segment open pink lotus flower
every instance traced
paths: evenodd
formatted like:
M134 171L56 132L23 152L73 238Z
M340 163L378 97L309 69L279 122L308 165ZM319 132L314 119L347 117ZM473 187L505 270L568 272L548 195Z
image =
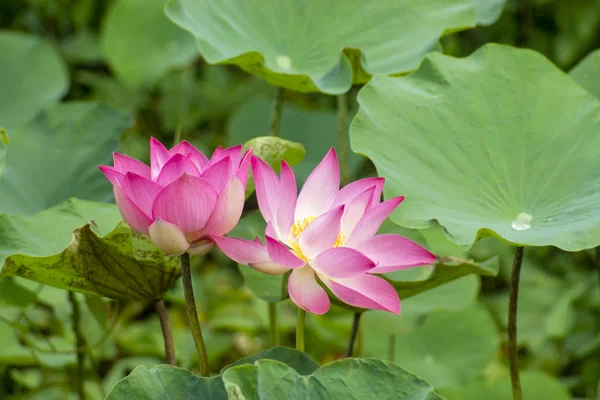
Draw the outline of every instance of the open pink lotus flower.
M150 144L151 166L122 154L114 153L114 167L104 166L99 167L113 185L117 205L124 220L133 230L148 235L155 245L168 255L180 255L186 252L201 255L209 251L213 243L210 235L223 235L229 232L238 222L243 209L251 151L244 153L241 145L223 150L219 146L210 160L200 151L185 141L168 150L157 140L152 138Z
M218 247L233 260L269 274L280 274L292 269L288 284L289 296L301 309L317 314L328 312L330 301L326 292L317 282L316 276L342 301L356 307L385 310L394 313L400 313L400 300L394 288L385 280L374 275L432 263L437 259L434 255L409 239L393 234L375 235L381 224L400 203L404 197L396 197L380 203L380 199L384 182L384 178L370 178L359 180L340 189L340 174L336 153L332 148L310 176L298 196L294 175L287 163L282 162L281 178L263 161L256 157L252 157L252 167L260 211L267 222L264 245L258 238L253 241L234 238L220 237L213 238Z

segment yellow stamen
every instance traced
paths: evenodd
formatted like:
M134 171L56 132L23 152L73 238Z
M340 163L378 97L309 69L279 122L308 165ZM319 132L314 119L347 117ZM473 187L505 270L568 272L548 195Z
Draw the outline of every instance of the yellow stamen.
M307 217L300 221L296 221L292 227L291 229L291 233L296 240L299 236L310 223L314 221L317 217L311 216L312 217Z
M301 251L300 247L297 242L298 239L301 233L306 229L308 225L314 221L318 217L310 216L312 217L307 217L302 220L296 221L293 225L291 229L291 235L293 238L291 245L296 255L302 259L308 261L304 256ZM333 246L334 247L338 247L343 246L347 238L340 232Z
M339 247L343 245L345 243L346 239L344 235L340 232L334 244L333 243L333 247Z

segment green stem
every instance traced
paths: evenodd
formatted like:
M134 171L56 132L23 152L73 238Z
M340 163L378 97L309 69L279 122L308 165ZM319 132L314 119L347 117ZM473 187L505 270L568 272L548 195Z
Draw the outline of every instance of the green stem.
M180 256L181 262L182 279L187 312L188 320L193 337L197 353L200 369L200 374L205 377L209 376L209 369L207 352L198 318L198 314L195 300L193 290L190 263L190 257L187 252Z
M276 88L275 98L273 104L271 121L270 132L270 136L279 137L282 110L284 89L281 87Z
M347 94L343 94L336 97L339 144L340 168L342 185L348 184L350 180L349 164L348 157L347 123L348 106L347 101Z
M269 317L270 327L270 337L272 346L279 346L279 334L278 330L277 311L277 303L268 302Z
M519 282L523 256L523 247L518 246L515 250L511 278L509 305L508 316L508 353L510 368L510 372L513 400L523 400L518 367L517 330L517 317Z
M81 330L80 321L81 312L79 303L74 292L68 291L68 298L72 308L71 321L72 319L72 329L75 336L76 343L75 344L75 349L77 361L77 375L75 380L77 392L80 400L85 400L84 382L85 378L84 361L84 353L86 345L84 336Z
M600 289L600 246L599 246L597 247L596 248L596 257L595 262L598 274L598 279L599 287Z
M396 335L394 334L390 334L388 340L388 361L389 361L393 363L395 362L395 358L396 340Z
M360 319L362 312L355 312L354 315L353 320L348 346L345 357L352 357L353 354L354 344L356 340L358 333L359 329Z
M165 353L166 359L169 364L173 366L177 366L174 344L173 335L171 325L165 303L163 298L155 302L155 308L160 321L161 328L163 335L164 344L165 348Z
M182 131L182 125L181 123L176 126L173 143L173 147L174 146L180 143L181 139Z
M303 352L305 351L305 323L306 311L298 308L297 320L296 335L296 349Z

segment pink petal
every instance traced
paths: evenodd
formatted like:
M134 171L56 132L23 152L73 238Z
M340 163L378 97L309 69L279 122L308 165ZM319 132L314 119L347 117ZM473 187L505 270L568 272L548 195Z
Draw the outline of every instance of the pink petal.
M121 187L127 195L146 215L151 216L152 214L152 206L157 195L162 190L161 186L148 179L131 172L127 172L121 182Z
M211 214L216 202L218 195L209 183L203 179L196 176L184 173L167 186L163 188L156 198L153 207L153 219L160 218L163 220L176 225L185 233L189 233L197 231L203 228Z
M255 239L254 241L236 238L231 238L220 236L211 236L211 238L223 253L224 253L235 262L248 265L255 269L265 273L275 275L287 272L289 269L276 264L270 260L265 246L260 241Z
M388 282L383 279L373 275L368 274L364 274L348 279L335 279L337 280L322 279L332 292L342 301L355 307L388 311L396 314L400 314L400 300L396 291Z
M330 304L329 298L325 290L317 283L314 271L309 267L294 269L289 278L288 283L288 291L291 299L298 307L306 311L316 314L324 314L329 310Z
M270 236L265 236L267 250L269 256L271 260L277 264L284 266L288 268L296 268L303 267L306 263L301 259L296 256L283 244L276 239Z
M109 166L104 166L102 165L98 167L106 177L112 184L117 186L120 185L120 181L124 178L124 174L122 172L118 171L114 168Z
M277 211L277 227L279 231L287 240L293 221L297 195L297 188L294 175L288 164L282 160L279 189L279 199Z
M404 199L404 197L400 196L385 201L375 206L366 212L354 229L344 245L347 247L351 247L357 249L361 249L364 244L374 236L383 222L389 215Z
M208 253L213 248L214 244L211 240L201 240L191 243L190 248L186 251L191 255L202 256Z
M377 265L370 273L385 273L412 267L433 264L436 260L436 256L418 244L402 236L393 234L384 234L375 236L364 245L361 250L365 255L374 260Z
M278 238L278 236L281 241L285 242L286 241L281 239L284 239L280 237L273 224L272 221L268 223L267 224L265 231L265 235L274 238Z
M250 163L252 156L252 149L249 149L244 155L235 174L242 183L245 191L246 188ZM235 164L234 167L235 170Z
M245 191L239 179L234 176L230 180L227 186L216 200L216 204L208 221L202 230L202 234L215 235L220 236L226 234L233 229L238 222L242 214L245 200Z
M177 226L161 220L162 219L157 219L148 229L150 238L155 245L168 256L178 256L186 252L190 246L184 234Z
M199 176L199 172L194 163L187 157L180 154L176 154L169 160L166 163L163 167L156 181L159 185L164 186L169 184L184 173L187 173L192 175Z
M337 156L333 147L307 179L298 197L295 213L295 220L298 221L308 217L312 217L321 215L331 209L334 201L339 189L340 181L340 174Z
M207 165L209 161L207 157L199 150L188 142L186 141L182 141L170 150L169 149L169 154L171 157L177 154L181 154L189 159L194 163L198 171L202 171Z
M151 170L151 179L156 180L159 175L162 168L165 164L170 158L170 156L166 148L156 139L152 136L150 143Z
M210 161L212 165L213 164L224 158L228 157L232 160L232 164L236 167L238 167L242 158L243 147L242 145L238 145L233 147L222 150L220 146L214 153Z
M376 189L374 186L366 190L355 197L347 206L342 220L341 231L344 237L348 238L358 223L372 203L372 199Z
M114 185L114 192L117 205L124 221L135 231L146 234L148 233L148 227L152 224L153 220L131 200L119 185Z
M376 177L374 178L366 178L358 180L347 185L340 190L336 196L334 203L334 206L350 203L355 197L372 187L375 187L371 207L379 203L380 201L385 179L381 177Z
M332 278L351 278L369 272L375 267L375 263L370 259L358 251L350 248L340 247L327 249L312 260L310 265L318 272Z
M219 194L224 190L233 174L233 166L230 157L226 157L211 165L202 173L201 177L208 181Z
M344 206L340 206L322 215L309 224L300 235L298 241L303 255L309 259L313 259L322 252L328 248L332 248L338 237L340 232L341 220L344 210Z
M132 172L145 178L150 179L151 174L149 166L138 160L128 156L116 152L114 154L113 152L114 168L123 173Z
M279 182L276 174L269 165L259 158L254 155L251 160L257 200L259 208L266 222L276 221L275 215L276 217L279 192Z

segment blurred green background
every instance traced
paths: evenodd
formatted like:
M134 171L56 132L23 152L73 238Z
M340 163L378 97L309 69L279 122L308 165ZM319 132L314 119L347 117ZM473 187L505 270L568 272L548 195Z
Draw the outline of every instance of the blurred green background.
M269 132L274 87L233 67L208 65L199 56L194 39L163 16L163 0L0 0L0 124L14 141L8 158L39 179L35 191L15 187L18 176L3 176L0 194L11 192L11 200L0 200L2 212L29 214L48 208L71 196L109 202L112 198L99 198L105 181L95 167L105 159L94 154L115 149L148 162L148 140L152 135L168 145L184 138L210 154L218 145L234 145ZM381 312L365 313L357 344L359 355L392 360L432 383L447 399L510 399L506 353L506 306L508 299L507 277L512 257L511 248L490 237L478 243L469 256L481 261L499 253L502 271L497 279L469 276L403 302L403 315L399 317ZM600 399L600 295L592 251L568 255L553 248L527 249L522 278L518 328L523 383L526 399ZM71 376L75 367L70 309L65 291L13 278L19 290L0 281L0 399L74 399ZM567 72L600 44L600 0L523 0L507 2L502 16L495 23L444 37L443 52L463 57L487 42L499 42L538 50ZM270 347L267 303L255 296L244 282L259 279L246 267L238 267L217 251L194 261L196 291L213 372L245 355ZM89 347L86 389L90 399L101 399L110 388L136 366L163 363L163 345L158 321L151 304L121 303L78 294L83 311L83 326ZM338 146L335 99L328 95L295 93L286 89L280 136L304 144L307 156L295 169L299 182L304 180L330 146ZM308 317L307 351L321 363L341 357L346 349L352 313L334 307L328 315ZM182 290L179 281L166 298L175 333L179 366L196 369L194 347L186 323ZM411 237L438 254L465 255L434 228L418 233L389 224L382 229ZM250 198L243 219L232 235L252 238L264 228L256 214L256 201ZM287 301L278 305L283 345L294 345L295 308ZM375 174L373 166L363 157L351 153L350 162L353 179ZM352 115L356 110L356 86L349 94ZM416 269L404 275L416 279L423 271ZM34 119L42 111L46 116L42 121Z

